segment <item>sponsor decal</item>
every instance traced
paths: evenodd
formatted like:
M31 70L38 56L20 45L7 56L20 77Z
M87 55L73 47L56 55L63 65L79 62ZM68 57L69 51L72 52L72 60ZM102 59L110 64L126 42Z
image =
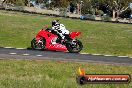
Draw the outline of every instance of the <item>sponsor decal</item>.
M78 84L79 84L83 85L81 84L94 83L130 83L131 79L131 76L128 74L86 74L84 69L79 68L79 74L76 79Z

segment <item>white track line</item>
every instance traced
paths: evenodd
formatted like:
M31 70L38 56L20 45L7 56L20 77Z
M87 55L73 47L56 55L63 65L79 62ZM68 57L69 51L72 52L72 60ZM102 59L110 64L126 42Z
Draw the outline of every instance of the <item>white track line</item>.
M106 56L114 56L112 55L103 55Z
M14 55L18 54L16 53L10 53L8 54Z
M26 49L24 48L15 48L18 49Z
M119 57L129 57L127 56L116 56Z
M37 55L35 56L41 57L43 55Z
M21 54L25 56L31 55L29 54Z
M102 56L110 57L114 56L115 57L127 57L129 56L120 56L108 55L104 55ZM93 55L98 56L103 54L92 54L90 55ZM91 53L79 53L82 54L89 54ZM130 57L128 58L132 58L132 57Z
M88 53L79 53L82 54L90 54Z
M91 54L97 56L102 54Z
M6 48L14 48L12 47L3 47Z

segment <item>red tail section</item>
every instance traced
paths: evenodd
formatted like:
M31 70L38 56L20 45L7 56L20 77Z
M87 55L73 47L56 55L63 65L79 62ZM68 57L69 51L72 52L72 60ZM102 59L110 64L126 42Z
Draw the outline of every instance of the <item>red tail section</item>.
M82 33L80 32L71 32L69 36L72 38L74 38Z

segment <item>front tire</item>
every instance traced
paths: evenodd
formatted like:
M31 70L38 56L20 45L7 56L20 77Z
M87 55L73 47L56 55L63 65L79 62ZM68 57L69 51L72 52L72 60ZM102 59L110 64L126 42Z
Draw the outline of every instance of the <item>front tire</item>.
M70 53L77 53L81 51L83 47L82 42L78 40L75 40L74 43L76 44L71 43L67 43L66 45L67 49Z
M45 50L45 40L44 39L40 39L41 42L37 43L36 40L36 38L35 38L31 41L31 45L32 49L36 50L37 49L41 50Z
M36 39L34 38L31 42L31 48L35 50L37 48Z

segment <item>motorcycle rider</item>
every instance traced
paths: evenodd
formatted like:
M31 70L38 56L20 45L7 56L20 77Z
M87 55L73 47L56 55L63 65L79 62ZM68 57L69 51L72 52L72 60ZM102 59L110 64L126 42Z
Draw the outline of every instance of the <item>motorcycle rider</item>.
M59 21L60 20L53 20L52 23L52 29L50 30L54 30L57 34L61 41L61 43L63 43L65 38L67 38L65 37L69 35L69 31L65 28L64 24L60 24Z

